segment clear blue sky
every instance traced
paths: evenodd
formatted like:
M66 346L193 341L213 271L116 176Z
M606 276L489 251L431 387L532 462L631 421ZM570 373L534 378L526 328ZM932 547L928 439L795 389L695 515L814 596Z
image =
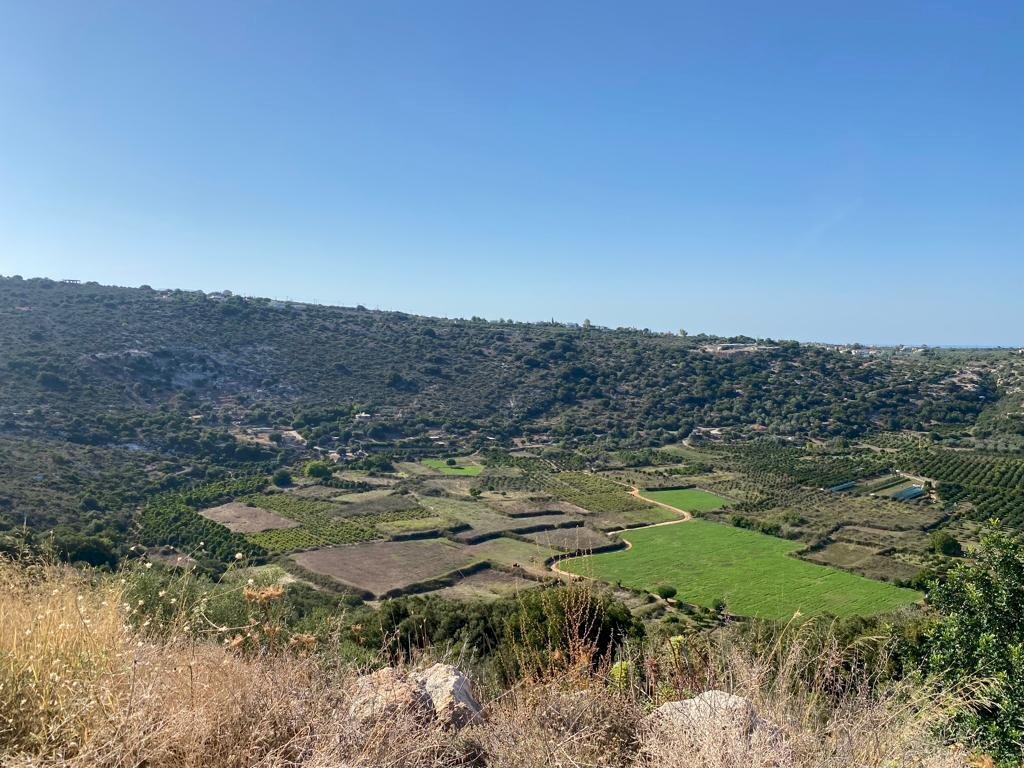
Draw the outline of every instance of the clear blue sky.
M0 0L0 272L237 292L446 315L549 319L804 339L975 344L1024 344L1024 5L1018 2L452 2L139 2Z

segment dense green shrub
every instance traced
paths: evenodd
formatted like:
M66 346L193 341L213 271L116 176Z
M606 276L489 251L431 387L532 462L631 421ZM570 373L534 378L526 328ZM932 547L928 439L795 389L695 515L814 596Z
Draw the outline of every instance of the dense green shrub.
M304 470L304 474L308 477L319 479L326 479L331 477L333 473L332 467L327 462L321 461L311 461L306 464Z
M656 587L656 594L663 599L667 600L675 597L677 593L677 590L675 586L668 584L661 584Z
M961 543L953 536L945 531L936 531L930 538L930 547L934 553L954 557L958 557L963 555L963 551Z
M935 584L927 599L940 617L925 635L924 670L953 686L983 682L989 685L987 705L966 710L956 717L954 727L965 737L974 739L1008 766L1020 764L1024 739L1024 620L1024 540L994 527L989 527L982 536L981 548L973 557L949 571L944 581Z

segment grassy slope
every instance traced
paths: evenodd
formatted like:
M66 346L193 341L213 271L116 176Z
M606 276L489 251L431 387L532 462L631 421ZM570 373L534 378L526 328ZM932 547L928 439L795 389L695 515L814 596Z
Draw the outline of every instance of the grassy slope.
M694 488L659 491L643 491L643 496L679 509L691 512L697 512L715 510L728 503L728 500L718 495Z
M478 476L483 470L483 466L475 463L462 465L451 466L447 465L445 460L441 459L423 459L422 463L431 468L439 471L443 474L449 475L468 476Z
M730 611L736 614L785 619L798 610L806 614L831 613L837 615L876 614L919 599L919 593L803 561L789 556L800 544L737 528L697 520L677 525L635 530L622 536L633 545L630 550L568 560L562 563L563 570L649 590L664 581L678 587L680 600L710 607L716 599L724 598Z

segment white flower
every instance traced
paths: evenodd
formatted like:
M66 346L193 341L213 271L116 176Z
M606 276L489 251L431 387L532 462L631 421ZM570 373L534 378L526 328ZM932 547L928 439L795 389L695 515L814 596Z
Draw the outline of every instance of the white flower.
M236 552L234 556L235 560L242 560L244 555L240 552Z

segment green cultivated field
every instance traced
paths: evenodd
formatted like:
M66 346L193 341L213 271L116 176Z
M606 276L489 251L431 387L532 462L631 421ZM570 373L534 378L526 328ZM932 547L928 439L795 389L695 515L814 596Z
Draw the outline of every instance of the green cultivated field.
M456 466L447 465L445 459L422 459L424 465L437 470L446 475L473 476L477 476L483 471L483 467L479 464L475 463L464 463L466 460L459 459Z
M627 531L622 537L633 545L630 550L571 559L560 564L562 569L577 574L650 591L663 582L676 586L680 600L709 607L719 598L724 599L731 614L788 620L797 610L806 615L827 613L842 616L877 614L916 601L921 596L916 592L807 562L788 555L803 545L734 527L696 520L675 525Z
M728 503L728 499L696 488L688 488L684 489L643 491L642 495L648 498L688 512L699 512L715 510Z

